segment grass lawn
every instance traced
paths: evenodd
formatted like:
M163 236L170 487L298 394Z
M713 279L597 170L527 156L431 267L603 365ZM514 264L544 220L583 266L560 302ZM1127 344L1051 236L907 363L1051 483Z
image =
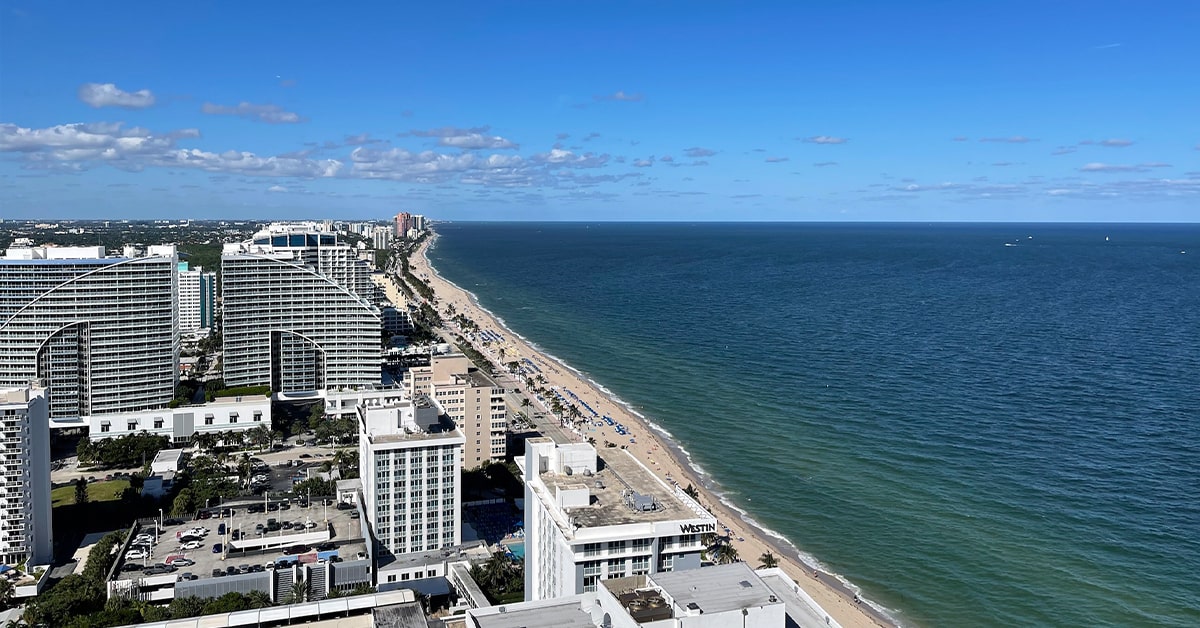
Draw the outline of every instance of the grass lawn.
M99 502L119 500L124 490L129 487L129 480L94 481L88 484L88 494L90 502ZM63 505L74 504L75 494L75 488L73 484L52 489L52 507L57 507Z

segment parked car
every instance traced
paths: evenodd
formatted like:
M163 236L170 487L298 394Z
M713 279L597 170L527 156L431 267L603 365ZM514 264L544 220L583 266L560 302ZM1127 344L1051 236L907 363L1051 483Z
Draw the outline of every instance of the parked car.
M338 546L334 543L330 542L325 542L316 546L316 550L321 552L334 550Z
M225 574L224 569L214 568L211 573L212 577L223 577Z
M215 554L221 553L223 549L223 545L220 543L214 543L211 552Z
M121 569L122 572L128 572L137 571L142 569L141 565L134 562L130 562L123 565Z
M168 559L167 564L177 567L183 567L195 565L195 561L192 560L185 557L177 557L179 556Z
M353 519L359 519L360 517L359 511L355 510L350 513L350 517Z
M343 502L339 501L337 505L337 510L347 510L355 508L353 505L347 502Z
M179 581L186 581L195 580L199 578L190 572L185 572L179 575Z
M204 545L199 541L193 540L181 544L180 549L183 550L195 550L200 549Z
M284 553L290 555L303 554L309 552L310 550L309 546L301 544L297 544L289 547L284 550Z
M218 536L222 536L225 535L226 531L226 524L223 522L218 525L217 532Z
M140 560L146 558L148 554L144 550L140 549L132 549L127 551L125 555L125 560Z

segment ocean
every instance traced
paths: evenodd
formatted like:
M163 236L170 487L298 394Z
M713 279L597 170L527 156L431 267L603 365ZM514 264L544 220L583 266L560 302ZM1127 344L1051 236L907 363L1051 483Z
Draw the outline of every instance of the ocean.
M906 626L1200 626L1200 225L445 223L430 256L440 273L469 291L516 332L580 370L666 430L719 485L724 498L826 568L843 576Z

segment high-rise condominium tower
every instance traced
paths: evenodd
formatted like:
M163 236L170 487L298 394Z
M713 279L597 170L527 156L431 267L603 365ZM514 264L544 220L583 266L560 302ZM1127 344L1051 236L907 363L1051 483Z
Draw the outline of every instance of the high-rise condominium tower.
M224 381L229 386L268 385L275 392L294 392L378 384L381 380L381 322L379 310L369 301L373 288L367 268L357 259L354 250L316 225L274 225L249 242L226 245L222 257L222 313Z
M166 406L174 396L179 348L176 303L177 259L174 246L153 246L140 258L131 248L122 257L106 257L103 247L10 247L0 262L0 387L19 387L37 379L45 383L50 417L55 419L125 412Z

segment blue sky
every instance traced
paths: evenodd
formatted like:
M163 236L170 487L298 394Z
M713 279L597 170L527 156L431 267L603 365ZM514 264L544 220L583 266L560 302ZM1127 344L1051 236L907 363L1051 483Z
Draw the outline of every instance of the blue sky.
M442 219L1197 221L1200 203L1200 2L816 2L746 3L599 2L437 3L71 3L0 0L0 217L151 218L383 218L402 210Z

